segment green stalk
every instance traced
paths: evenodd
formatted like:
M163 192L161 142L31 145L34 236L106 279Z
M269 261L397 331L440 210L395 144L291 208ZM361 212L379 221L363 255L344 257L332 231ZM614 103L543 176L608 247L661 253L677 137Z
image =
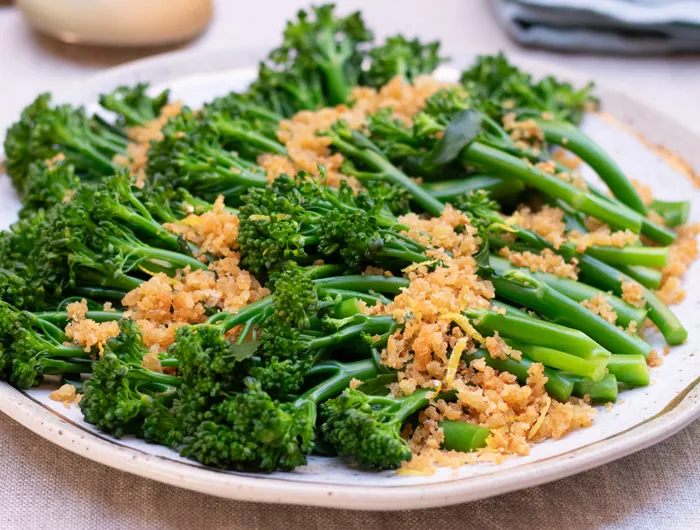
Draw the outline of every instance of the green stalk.
M648 316L662 333L668 344L673 345L681 344L686 340L688 335L687 331L669 308L652 292L647 288L643 286L643 297L646 302ZM618 295L622 294L622 283L626 281L634 281L632 278L591 256L585 254L580 256L579 267L582 274L600 289L609 290Z
M335 147L344 154L361 160L375 170L380 171L385 179L406 189L412 195L414 200L430 214L438 217L445 207L444 203L433 197L417 183L406 175L387 160L367 137L358 131L351 131L353 144L338 134L331 131L327 134Z
M610 352L581 331L549 322L529 317L523 317L512 315L502 315L494 311L481 309L470 309L463 312L468 317L479 332L485 335L493 335L497 330L501 337L509 338L523 342L537 344L541 346L563 351L589 361L606 364L610 356Z
M677 238L677 234L668 228L661 226L651 221L647 218L639 214L617 199L606 194L594 186L589 184L589 190L591 194L610 203L618 208L629 212L633 215L638 215L641 225L641 234L647 237L653 241L661 245L670 245Z
M578 265L581 272L581 281L587 283L605 291L610 291L619 296L622 292L622 282L635 280L619 270L589 255L578 253L573 245L563 244L557 251L571 261L573 257L579 261ZM643 297L647 304L648 316L660 330L669 345L675 345L683 343L687 338L687 332L673 312L652 292L647 288L643 286ZM533 232L513 227L515 234L522 240L539 251L545 248L554 249L552 244Z
M526 357L535 362L539 362L548 367L581 376L596 381L602 379L606 372L606 368L604 364L587 361L573 355L560 351L536 345L523 343L506 338L506 343L510 346L522 352Z
M194 270L207 270L207 265L201 261L193 257L177 252L151 247L136 247L131 249L131 254L143 257L150 261L165 263L172 265L179 269L182 268L190 267Z
M552 274L536 271L528 271L527 273L537 280L542 281L555 290L577 302L588 300L600 294L604 295L617 315L616 324L626 327L632 322L636 322L640 328L643 324L646 314L645 310L632 306L620 298L596 288L580 282ZM490 264L500 275L511 269L521 270L525 269L515 267L506 259L491 255Z
M507 372L513 375L521 384L525 384L529 376L529 370L533 363L532 361L524 357L520 360L516 360L509 357L505 359L500 359L492 358L484 349L480 349L471 354L463 354L462 358L467 364L476 359L484 359L488 366L500 372ZM544 373L548 379L545 388L548 394L553 398L563 402L568 400L574 388L574 384L572 379L563 375L559 371L550 369L545 366Z
M232 138L257 147L266 152L280 155L287 156L287 150L279 143L253 131L242 130L227 122L222 120L217 120L214 126L224 137Z
M470 165L476 164L496 173L520 180L527 184L544 192L556 199L560 199L572 206L576 210L599 219L605 223L620 229L629 229L635 233L639 233L641 226L641 218L639 214L615 207L605 200L594 195L587 193L564 181L537 168L528 162L501 151L477 142L473 142L460 153L460 159L463 164Z
M511 271L502 276L496 274L490 278L496 290L497 295L530 308L545 316L554 323L580 330L606 349L612 352L629 354L636 353L647 356L651 350L651 346L637 336L630 335L571 299L521 271ZM555 348L567 352L568 348ZM537 340L528 342L539 343Z
M507 314L528 318L532 318L533 317L526 312L513 306L499 300L491 300L491 304L493 307L505 309Z
M574 153L590 166L603 180L617 199L638 213L646 216L646 208L641 198L632 184L612 158L597 144L578 128L569 123L543 120L537 120L538 125L543 132L547 141L560 146Z
M474 175L466 178L442 181L424 183L422 187L437 199L448 202L458 196L468 193L481 190L489 192L491 198L497 200L520 193L526 188L521 181L504 177L488 175Z
M573 394L578 397L582 398L587 395L594 402L602 403L603 402L616 402L618 395L618 384L615 376L611 374L605 375L600 381L594 382L589 379L574 375L564 374L573 381Z
M665 224L670 227L676 227L686 223L690 213L690 201L667 201L653 200L649 207L652 210L663 217Z
M468 422L449 420L442 420L438 425L443 430L444 438L441 449L462 452L471 452L477 450L486 446L486 440L490 433L488 429Z
M631 245L624 247L600 246L593 246L586 249L586 253L602 261L611 265L617 265L640 266L660 268L666 267L669 262L669 247L650 247Z
M662 283L663 275L661 271L647 267L630 265L630 266L617 264L615 268L621 272L649 289L655 290L660 288Z
M320 289L330 288L372 293L373 292L391 294L400 294L402 290L406 288L410 285L410 281L401 277L389 277L377 275L348 275L329 278L325 278L314 281L315 285Z
M608 364L608 371L616 377L618 381L633 386L647 386L649 383L649 372L646 360L643 356L635 355L612 355Z
M35 316L39 319L52 324L67 324L69 320L66 311L46 311L34 313ZM89 311L85 314L85 318L99 322L105 322L119 320L123 317L123 313L115 311L114 312L102 311Z

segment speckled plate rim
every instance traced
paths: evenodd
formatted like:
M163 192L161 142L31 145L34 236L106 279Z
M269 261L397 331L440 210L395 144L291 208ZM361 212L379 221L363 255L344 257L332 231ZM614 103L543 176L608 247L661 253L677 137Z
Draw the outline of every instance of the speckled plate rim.
M442 506L475 500L552 481L593 468L660 442L700 417L700 377L681 392L660 412L626 430L568 452L509 469L497 470L484 475L424 485L363 486L299 482L262 475L256 476L227 473L175 461L121 445L114 440L88 431L4 383L0 383L0 411L49 441L82 456L111 467L175 486L231 499L273 503L296 504L363 510L400 510ZM118 84L148 81L158 84L185 77L195 80L197 76L238 69L244 77L255 71L250 67L262 54L255 51L210 51L179 52L146 59L108 70L80 84L59 87L54 91L58 99L80 103L94 101L99 93ZM700 144L700 139L681 125L610 85L597 87L607 109L624 122L634 121L634 127L652 142L665 144L700 168L700 154L694 147ZM513 55L511 59L539 75L554 73L575 82L586 81L585 76L543 63Z

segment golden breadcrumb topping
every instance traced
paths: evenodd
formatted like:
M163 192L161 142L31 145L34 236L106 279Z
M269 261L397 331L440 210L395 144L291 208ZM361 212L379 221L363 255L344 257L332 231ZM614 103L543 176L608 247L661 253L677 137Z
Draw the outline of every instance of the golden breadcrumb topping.
M143 358L141 364L146 369L159 373L163 373L163 368L160 360L158 354L157 348L152 348Z
M78 394L75 386L71 384L65 384L49 394L49 398L53 401L62 402L65 408L70 409L72 404L78 405L82 398L82 394Z
M581 165L582 161L579 157L563 149L556 149L552 154L552 159L572 171L576 169Z
M522 354L519 350L513 348L504 342L504 341L499 335L498 331L496 331L493 336L485 338L483 344L492 358L502 359L505 360L508 356L520 361Z
M482 358L467 364L461 355L473 353L478 345L484 346L492 357L521 359L521 352L509 347L497 333L491 337L482 337L461 313L468 308L490 308L494 293L493 284L478 277L474 255L478 250L480 241L465 215L447 206L441 217L426 219L410 213L399 220L408 227L408 236L428 247L429 262L409 266L405 272L410 281L409 286L381 311L404 325L392 335L381 355L383 363L398 370L398 381L389 387L394 395L410 394L419 388L457 391L457 403L435 402L420 414L418 426L406 426L403 432L414 454L412 460L404 464L399 472L403 474L431 474L437 465L456 466L479 461L501 461L511 455L527 454L531 443L548 438L558 438L568 431L591 424L595 412L589 405L576 400L565 404L552 401L543 388L547 380L541 364L533 363L526 385L520 385L512 374L498 372L488 367ZM441 451L444 434L438 424L443 419L470 421L491 430L487 447L474 454Z
M584 234L574 230L570 232L569 239L575 243L578 251L583 252L588 248L594 245L620 247L624 247L638 241L639 239L638 235L627 229L623 231L612 231L608 225L600 224L595 229ZM594 225L590 221L589 226Z
M580 304L601 317L610 323L615 324L617 320L617 315L609 301L609 298L604 293L600 293L587 300L580 301ZM630 330L633 334L635 332L637 323L633 321L630 324Z
M646 359L647 365L650 367L657 367L663 365L663 358L661 358L656 350L652 349Z
M174 341L175 331L181 325L201 323L206 319L207 308L214 308L224 311L234 312L248 304L258 300L269 294L269 290L261 286L257 280L247 271L240 269L238 255L234 254L211 263L208 270L193 270L185 269L172 278L163 273L158 273L138 287L125 295L122 303L128 310L125 315L138 323L146 346L158 345L163 349Z
M525 141L539 145L544 141L544 133L534 119L517 120L517 114L512 112L504 115L503 120L503 127L505 131L510 133L510 137L515 141Z
M119 334L119 325L117 321L109 321L99 323L91 319L85 318L88 311L87 301L84 299L79 302L74 302L67 305L66 310L70 320L65 329L66 336L72 340L73 344L83 346L86 352L91 350L95 346L101 347L107 340Z
M127 147L127 155L115 154L114 162L125 167L129 168L131 173L134 177L136 186L140 188L144 186L147 177L145 171L148 159L148 152L151 141L157 141L162 140L163 136L161 130L166 124L169 118L176 116L182 111L183 105L181 101L177 101L164 105L161 109L159 116L155 119L149 122L144 126L135 126L127 129L128 136L131 141Z
M353 106L342 105L324 108L317 111L301 111L288 120L283 120L278 131L278 138L287 148L289 158L280 155L264 154L257 161L268 174L271 181L282 173L292 175L304 170L315 176L319 175L318 164L325 165L327 172L326 180L329 186L337 187L341 180L347 180L352 187L359 187L357 180L341 173L340 168L344 159L340 153L332 154L330 148L330 139L316 134L326 129L339 120L345 120L351 128L360 128L364 126L367 117L382 108L392 108L395 117L410 126L412 117L424 107L426 99L442 88L450 85L437 81L429 76L423 76L414 80L413 84L406 83L400 75L378 90L366 87L354 87L350 98L354 101Z
M411 461L405 463L399 471L403 474L432 474L436 465L456 467L467 463L482 462L501 462L513 455L525 455L529 453L531 444L550 438L556 439L573 430L590 426L595 416L595 409L574 397L569 403L561 403L550 398L543 387L547 380L541 363L535 363L531 366L526 384L521 386L511 374L497 371L487 366L483 359L477 359L468 364L461 361L459 373L452 386L457 393L457 403L436 402L419 416L419 425L415 429L407 428L403 431L415 455ZM439 451L444 435L437 424L443 419L462 420L480 425L490 430L486 447L470 454Z
M622 294L621 298L632 306L639 307L645 307L646 303L644 299L644 293L642 285L634 281L623 281L621 284Z
M189 241L194 243L205 253L209 253L218 257L224 257L233 255L238 247L237 240L239 225L238 216L226 210L223 196L218 196L214 204L213 209L200 215L191 214L186 218L174 223L165 223L164 227L175 234L182 235Z
M508 223L513 224L527 230L533 231L551 243L557 250L566 240L565 234L566 228L564 220L564 213L561 209L544 205L539 211L535 212L529 207L525 205L519 205L513 215L507 219Z
M578 271L577 262L574 258L571 263L567 263L563 257L555 253L550 249L544 249L539 255L529 251L520 252L512 251L508 247L504 247L499 250L499 255L508 259L515 267L524 267L533 272L537 271L544 272L567 278L574 280L578 280Z
M678 236L676 240L670 245L669 252L669 264L662 271L663 275L661 288L656 293L661 300L668 305L672 305L680 303L685 299L685 291L681 286L681 277L685 275L690 265L698 257L698 244L696 237L700 231L700 223L696 224L679 226L676 231Z

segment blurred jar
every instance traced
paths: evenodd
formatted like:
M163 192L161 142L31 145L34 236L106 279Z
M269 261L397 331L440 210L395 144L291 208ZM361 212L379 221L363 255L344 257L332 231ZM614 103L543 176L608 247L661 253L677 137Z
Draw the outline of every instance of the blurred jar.
M113 46L152 46L172 44L190 39L202 33L212 19L212 0L16 0L16 5L23 13L33 28L66 42Z

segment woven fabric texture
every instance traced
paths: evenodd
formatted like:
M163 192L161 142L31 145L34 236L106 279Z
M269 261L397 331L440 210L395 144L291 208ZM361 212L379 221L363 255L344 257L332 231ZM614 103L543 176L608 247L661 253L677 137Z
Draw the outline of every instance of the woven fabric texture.
M358 512L295 506L264 505L221 499L176 488L114 470L72 454L42 439L0 413L0 530L64 529L81 530L231 529L260 530L290 529L313 530L375 530L413 528L469 528L492 529L545 528L587 529L592 528L675 529L700 528L700 505L697 501L697 492L700 488L700 459L697 455L697 441L700 437L700 420L663 443L600 468L546 485L468 504L429 510L394 512Z

